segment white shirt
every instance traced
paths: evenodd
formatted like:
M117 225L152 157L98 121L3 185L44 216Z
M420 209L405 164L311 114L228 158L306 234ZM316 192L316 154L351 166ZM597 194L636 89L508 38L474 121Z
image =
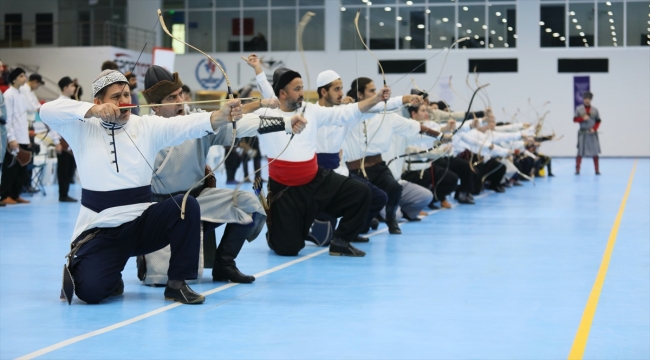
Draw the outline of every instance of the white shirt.
M50 128L49 131L49 135L54 145L58 145L60 143L61 137L56 130L54 130ZM54 101L62 99L68 100L72 99L71 98L62 94ZM62 150L66 150L68 149L64 149Z
M34 92L31 88L28 83L27 83L20 87L20 93L25 97L27 109L28 113L36 113L41 108L41 104Z
M166 147L177 145L186 140L214 133L210 123L210 113L199 113L171 119L156 116L146 115L141 117L131 114L129 120L122 129L116 130L114 138L117 157L118 172L114 163L115 155L111 153L113 149L111 131L101 126L101 120L97 118L84 119L85 115L95 104L63 99L59 99L43 105L40 112L43 122L58 132L62 134L75 152L75 157L83 189L97 191L109 191L147 186L151 184L152 170L147 163L153 164L158 151ZM81 205L72 240L84 231L95 227L106 228L115 227L133 220L142 214L152 203L140 203L110 208L97 213Z
M420 124L416 121L407 119L395 113L385 115L382 123L383 114L377 114L370 119L353 126L347 134L343 146L343 157L346 162L357 160L365 156L369 156L386 153L390 149L392 135L399 135L407 138L419 134L420 130Z
M27 112L28 110L25 98L18 90L11 85L8 90L4 93L5 102L7 113L7 122L6 126L7 132L7 137L9 142L16 141L20 144L26 145L30 144L28 129Z

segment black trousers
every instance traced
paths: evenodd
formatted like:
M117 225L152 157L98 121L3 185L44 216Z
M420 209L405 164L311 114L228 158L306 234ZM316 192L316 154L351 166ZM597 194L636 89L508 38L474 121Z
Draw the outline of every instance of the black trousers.
M501 180L506 172L506 167L496 159L492 158L486 163L481 163L476 166L476 168L481 179L478 180L480 184L482 177L490 173L492 173L486 177L485 181L490 183L489 189L493 189L500 185ZM478 194L481 190L479 186L478 192L473 193Z
M98 303L110 295L119 283L123 269L130 257L151 253L171 244L171 255L168 276L170 280L196 279L198 275L198 264L200 245L200 211L198 203L193 197L189 197L186 204L185 220L180 219L180 210L171 198L151 206L134 220L113 228L101 228L93 239L81 247L71 265L71 270L75 283L75 292L78 298L88 303ZM98 229L90 229L81 234L79 239ZM176 195L174 198L179 205L182 201L183 195Z
M442 157L433 163L441 167L446 168L449 162L449 170L454 172L458 177L460 184L456 190L462 192L468 193L472 191L474 184L474 174L471 169L467 160L462 159L455 157Z
M204 232L204 260L205 258L204 268L214 268L218 266L236 266L235 260L242 248L249 233L254 223L244 225L232 223L227 224L218 247L216 246L215 229L224 224L216 223L204 222L203 230Z
M251 149L256 150L256 155L252 158L255 172L261 168L261 154L259 146L259 141L257 137L245 137L240 140L240 144L244 141ZM244 175L246 178L248 175L248 164L249 156L245 150L242 155L241 159ZM255 175L255 178L261 178L261 172L257 172Z
M335 218L341 218L333 236L349 241L356 239L368 218L371 193L369 187L358 181L338 174L330 170L319 168L317 175L310 183L300 186L288 186L278 183L270 177L269 185L271 204L270 215L267 219L267 240L270 248L278 254L286 256L295 256L304 246L309 230L317 215L323 212Z
M10 197L15 200L19 198L26 174L27 167L21 166L17 161L13 161L14 157L9 152L5 152L4 156L2 174L0 181L0 198L4 200L5 198ZM19 144L21 149L31 151L28 145L23 144Z
M63 151L59 154L57 154L57 178L59 186L59 199L63 199L67 197L69 192L70 182L72 177L71 172L74 171L74 158L72 154L66 151Z
M402 179L414 183L431 190L434 196L434 201L443 201L446 197L448 195L455 191L457 186L459 177L450 169L434 164L423 171L407 171L402 174Z
M370 182L385 192L388 198L386 205L387 210L386 219L395 219L395 212L401 198L403 188L396 180L384 161L382 162L371 167L366 167L365 170ZM350 173L363 178L363 172L359 169L357 170L350 171ZM389 208L391 209L391 214L387 213Z
M387 194L382 190L367 180L354 174L350 174L350 177L367 185L371 191L371 195L369 213L367 220L362 229L361 233L366 233L369 231L371 222L377 216L386 205L388 198Z
M234 181L236 172L241 162L241 159L234 148L232 152L226 159L224 165L226 169L227 181ZM229 146L224 146L225 151L227 155L230 148Z

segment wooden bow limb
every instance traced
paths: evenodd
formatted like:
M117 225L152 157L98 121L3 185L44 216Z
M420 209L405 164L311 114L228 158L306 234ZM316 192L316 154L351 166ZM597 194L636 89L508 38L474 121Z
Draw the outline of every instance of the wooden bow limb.
M446 54L442 65L438 76L436 80L432 86L428 91L425 91L428 93L432 91L435 87L440 79L441 76L448 57L451 49L457 44L459 43L470 39L469 37L465 37L457 40L452 43L447 49L447 54Z
M184 102L174 103L149 104L138 105L122 106L117 107L120 109L149 108L153 107L164 106L187 105L209 103L218 103L227 102L233 99L228 98L228 99L209 100ZM253 97L248 98L240 98L236 99L241 101L248 100L259 100L259 98Z
M453 88L452 81L452 76L450 76L449 79L448 83L449 87L455 95L456 95L462 100L466 103L468 103L468 100L466 99L459 93Z

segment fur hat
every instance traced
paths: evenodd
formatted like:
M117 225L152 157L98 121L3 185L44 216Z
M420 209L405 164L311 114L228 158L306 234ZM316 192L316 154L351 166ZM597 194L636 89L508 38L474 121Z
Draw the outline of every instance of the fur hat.
M183 85L182 81L180 80L177 72L172 74L168 70L156 65L152 65L147 71L145 75L145 90L141 92L148 104L159 103L166 96L182 87Z

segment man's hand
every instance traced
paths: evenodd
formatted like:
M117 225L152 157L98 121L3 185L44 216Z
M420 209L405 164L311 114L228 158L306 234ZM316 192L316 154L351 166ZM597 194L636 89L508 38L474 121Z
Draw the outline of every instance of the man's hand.
M583 120L587 120L591 117L587 114L586 114L583 116Z
M388 87L384 87L378 91L377 92L375 96L375 100L377 104L378 103L386 101L390 99L391 91L392 90Z
M86 118L93 117L100 118L105 121L111 123L118 123L118 119L120 115L120 111L117 105L110 103L105 103L100 105L95 105L89 109L85 116Z
M409 106L417 107L421 106L424 102L424 100L422 96L418 95L406 95L408 102Z
M352 97L348 96L347 96L343 98L341 102L343 104L347 104L354 103L355 101Z
M253 67L256 73L256 75L262 73L263 71L262 67L261 66L261 61L257 56L257 55L253 53L247 57L243 57L243 55L241 58L246 61L249 66Z
M443 143L448 143L452 141L452 135L450 134L445 134L441 137L440 141Z
M10 141L8 144L8 146L11 152L17 151L19 149L19 145L17 141L13 140L15 141ZM1 155L4 156L4 155L5 154Z
M292 130L294 134L298 134L302 132L305 128L307 124L307 120L300 115L295 115L291 117Z
M237 99L232 99L224 104L220 111L219 118L222 119L226 119L231 122L241 119L242 115L241 101Z
M457 125L457 124L455 120L452 119L448 121L446 127L446 131L450 131L450 132L455 130Z
M279 101L277 98L273 98L271 99L264 99L261 101L262 107L267 107L273 109L275 109L279 107L280 105Z
M55 150L57 154L61 154L63 149L61 144L60 143L55 145Z
M526 129L530 127L532 125L529 123L523 123L523 129Z
M595 129L591 128L590 131L590 133L594 133L597 131Z

